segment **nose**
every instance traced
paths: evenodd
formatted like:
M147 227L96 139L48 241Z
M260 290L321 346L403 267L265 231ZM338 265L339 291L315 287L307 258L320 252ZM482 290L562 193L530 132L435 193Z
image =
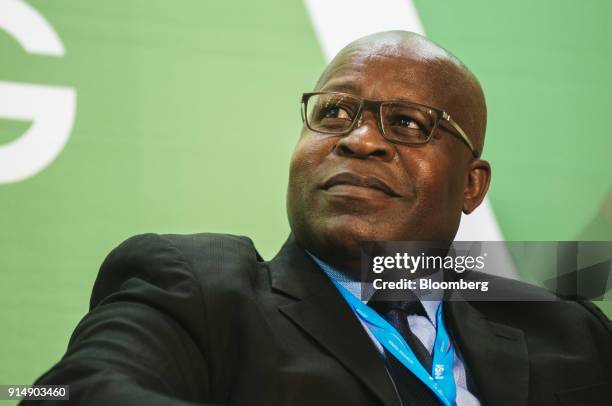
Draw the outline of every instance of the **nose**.
M352 131L339 139L335 147L335 152L341 156L359 159L365 159L372 158L387 161L392 160L395 149L394 146L383 137L377 123L377 116L368 114L366 117L364 113L359 119Z

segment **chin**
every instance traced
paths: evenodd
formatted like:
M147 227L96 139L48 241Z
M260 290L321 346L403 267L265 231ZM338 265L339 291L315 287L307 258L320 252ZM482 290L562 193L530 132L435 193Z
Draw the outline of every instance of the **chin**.
M365 222L363 218L356 218L353 216L337 216L322 223L317 224L314 228L317 238L322 249L330 255L340 255L346 258L360 258L361 243L365 241L386 240L387 236L376 222Z

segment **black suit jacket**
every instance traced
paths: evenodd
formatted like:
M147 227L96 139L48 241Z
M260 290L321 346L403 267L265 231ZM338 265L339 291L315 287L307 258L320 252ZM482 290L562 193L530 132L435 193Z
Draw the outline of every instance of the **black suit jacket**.
M109 254L102 266L91 296L91 309L75 329L64 358L35 383L40 384L70 384L70 400L86 405L142 404L155 405L200 403L222 405L376 405L399 406L399 400L379 353L339 292L291 236L273 261L263 262L249 238L214 234L178 235L147 234L128 239ZM503 302L471 302L456 300L444 305L445 320L483 405L508 406L537 405L611 405L612 334L609 320L591 304L565 301ZM548 293L526 289L524 284L507 280L507 290L527 290L535 301Z

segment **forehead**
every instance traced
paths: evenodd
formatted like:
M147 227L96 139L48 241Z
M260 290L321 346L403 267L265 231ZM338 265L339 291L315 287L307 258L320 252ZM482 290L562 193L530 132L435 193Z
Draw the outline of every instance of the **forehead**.
M452 102L457 96L458 87L456 82L458 78L451 63L438 54L432 53L428 54L418 53L414 54L392 50L378 50L354 49L339 55L329 66L319 84L318 89L322 91L340 91L375 100L407 100L447 110L452 108Z

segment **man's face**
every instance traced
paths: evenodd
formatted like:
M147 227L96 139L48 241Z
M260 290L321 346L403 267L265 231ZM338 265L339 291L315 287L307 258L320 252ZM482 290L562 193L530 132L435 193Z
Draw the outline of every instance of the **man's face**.
M358 256L359 241L376 240L452 240L457 230L464 201L464 189L468 180L469 164L472 158L470 150L458 139L443 129L438 129L429 143L421 146L409 146L390 143L382 137L376 121L376 112L364 110L362 124L347 135L339 136L313 132L304 126L291 161L288 197L288 211L291 227L299 243L307 249L329 261L334 257ZM455 80L442 63L394 55L373 54L357 49L338 58L319 84L318 91L338 91L373 100L406 100L447 110L461 126L470 121L451 80Z

